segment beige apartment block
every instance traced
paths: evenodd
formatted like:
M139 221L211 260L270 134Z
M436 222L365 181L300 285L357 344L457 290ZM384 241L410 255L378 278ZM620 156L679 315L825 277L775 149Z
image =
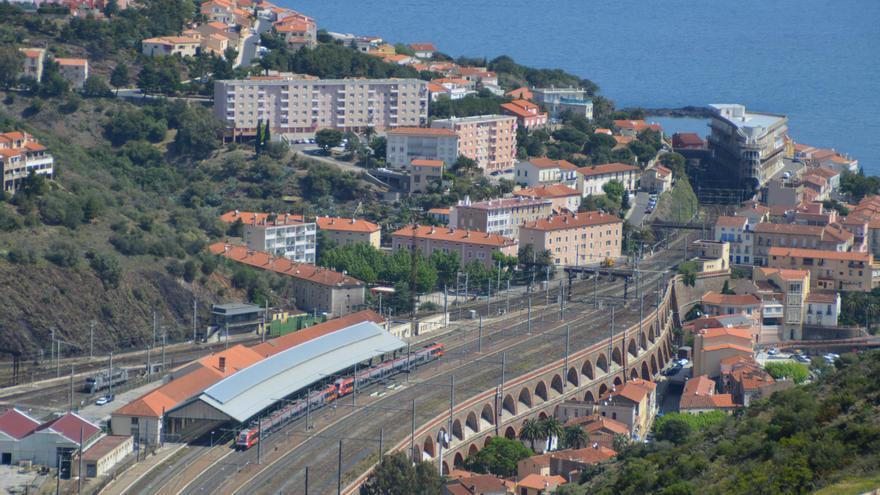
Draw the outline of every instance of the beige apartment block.
M616 216L598 212L583 212L558 215L523 224L519 229L519 238L521 246L532 245L535 252L550 251L555 264L563 266L586 265L620 257L622 241L622 220Z
M226 123L228 134L234 136L253 136L260 121L268 124L274 133L289 135L311 135L321 129L338 129L344 131L361 132L369 128L379 131L405 126L419 126L427 123L428 97L426 82L415 79L320 79L296 74L281 74L238 80L215 81L214 114Z
M362 219L330 217L317 217L316 222L318 229L325 234L326 239L334 242L339 245L348 245L358 243L363 243L368 244L378 249L380 247L381 235L381 229L379 225Z
M514 169L516 164L516 132L517 124L516 117L499 115L486 115L460 118L453 118L432 121L431 128L452 129L458 136L458 153L476 161L485 174Z
M774 268L783 268L809 271L811 288L816 289L834 291L855 291L866 292L872 290L876 285L873 275L873 255L869 252L841 252L825 250L774 247L769 250L767 265Z
M142 41L142 54L149 56L166 56L179 55L183 57L188 56L196 56L199 52L201 41L195 38L179 36L166 36L146 39Z
M452 129L438 128L400 127L389 130L386 136L387 142L387 156L386 163L393 167L401 169L408 169L413 160L440 160L447 166L452 166L459 156L458 147L458 136Z
M451 209L449 225L454 227L501 235L514 239L518 237L518 230L520 226L528 222L533 222L541 218L545 218L552 214L553 204L551 200L540 198L519 197L494 199L478 202L471 202L469 196L459 202L455 207Z
M54 60L59 66L59 71L62 77L69 83L71 87L78 88L82 87L89 74L89 67L88 60L75 58L55 58Z
M615 181L622 183L626 191L636 191L641 172L641 169L638 167L621 163L613 163L578 168L578 188L581 192L582 196L586 197L592 195L604 195L605 193L603 188L608 182Z
M25 58L22 71L21 76L25 76L32 77L39 82L42 78L43 69L44 65L46 50L41 48L19 48L19 51L24 54Z
M508 256L516 256L518 249L517 241L500 235L462 229L428 226L409 225L393 233L392 238L393 251L418 249L424 256L429 256L436 251L446 253L457 252L462 266L475 260L487 266L491 266L495 263L492 257L493 253L498 252Z
M849 251L854 245L854 235L850 232L837 225L819 226L782 223L760 223L754 227L754 256L755 264L766 266L768 262L768 253L774 247L782 247L801 248L842 252Z

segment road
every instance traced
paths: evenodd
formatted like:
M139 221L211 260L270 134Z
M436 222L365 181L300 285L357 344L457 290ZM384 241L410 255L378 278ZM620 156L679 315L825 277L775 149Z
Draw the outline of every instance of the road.
M254 29L251 35L245 38L242 50L240 50L235 63L235 67L249 67L258 57L257 51L260 44L260 35L264 33L271 27L271 23L267 20L262 18L258 18Z
M633 206L627 219L633 226L641 226L643 222L649 215L645 213L650 197L650 193L643 191L638 191L633 202Z
M572 325L571 349L580 349L608 337L612 314L607 307L594 308L593 290L598 285L588 282L577 284L563 321L559 321L559 307L553 304L539 311L533 307L532 333L527 335L528 324L521 311L485 327L481 353L477 353L477 332L472 329L439 338L448 348L445 358L413 372L408 386L392 389L387 385L375 385L361 392L356 406L347 398L313 415L314 430L306 433L304 419L298 420L264 440L262 465L256 465L257 449L242 452L226 451L221 460L208 467L200 466L196 472L184 465L166 466L160 474L170 480L156 493L302 493L305 466L310 466L310 488L313 493L328 493L335 490L339 439L343 439L343 461L344 483L353 479L375 461L380 429L387 447L397 443L409 434L411 401L416 398L416 425L423 424L449 408L449 377L456 377L455 401L459 402L497 385L500 379L502 355L506 356L506 377L517 376L564 356L562 342L565 326ZM678 261L678 252L672 249L642 264L642 270L656 270L643 275L645 311L649 311L656 298L653 289L663 276L660 272ZM624 309L620 303L624 283L605 281L599 291L606 302L618 301L614 328L618 330L638 322L640 306L632 302ZM133 487L128 493L153 493L158 485L154 483L148 488L143 484Z

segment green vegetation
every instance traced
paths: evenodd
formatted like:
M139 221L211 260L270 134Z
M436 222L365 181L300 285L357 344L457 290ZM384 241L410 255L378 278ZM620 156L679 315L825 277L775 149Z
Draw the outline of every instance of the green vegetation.
M340 145L344 136L341 131L333 129L321 129L315 135L315 143L324 150L325 153L329 153L330 149Z
M282 38L267 33L261 35L261 44L271 50L260 61L260 67L267 69L307 74L325 78L343 78L350 77L383 78L395 77L404 78L419 78L420 74L414 68L386 62L377 57L371 56L344 45L335 43L321 43L315 49L290 51Z
M679 444L685 441L693 433L701 432L713 426L724 422L730 417L722 411L710 411L699 414L675 413L669 413L655 419L652 430L656 439L660 441L668 441Z
M856 202L860 201L864 196L880 194L880 177L872 176L865 176L862 170L858 173L844 172L841 178L841 191L849 196Z
M442 489L442 481L437 472L436 467L427 462L419 462L414 466L409 460L406 455L400 452L384 455L381 461L372 472L360 490L361 495L408 495L412 494L439 495Z
M517 469L517 462L535 454L532 450L524 446L520 441L501 437L492 437L483 449L465 459L464 465L466 469L479 473L491 473L501 477L515 476Z
M686 285L694 286L696 282L696 276L698 272L696 263L692 261L687 261L679 264L677 268L677 272L683 277L683 283Z
M672 189L660 195L654 214L654 219L671 222L686 223L692 221L699 211L699 203L689 181L686 177L680 177L676 182Z
M877 330L880 319L880 288L876 288L869 292L845 292L841 293L841 314L839 319L840 325L861 326L866 326L868 330L871 334L875 334Z
M490 94L486 95L469 95L463 98L453 100L444 96L429 105L429 112L431 117L440 119L452 117L464 117L481 115L496 114L500 114L500 105L508 100L507 99Z
M792 380L797 384L804 383L809 377L809 368L803 364L795 362L767 362L764 367L767 372L776 379L785 379Z
M756 401L738 415L693 430L677 444L661 440L646 444L633 444L621 450L617 461L603 465L601 471L584 482L589 492L601 495L647 493L670 494L804 494L825 488L827 493L840 493L848 486L875 487L869 482L880 474L880 381L880 352L871 352L857 355L847 354L821 375L818 381L777 392L767 399ZM830 487L842 487L840 492Z

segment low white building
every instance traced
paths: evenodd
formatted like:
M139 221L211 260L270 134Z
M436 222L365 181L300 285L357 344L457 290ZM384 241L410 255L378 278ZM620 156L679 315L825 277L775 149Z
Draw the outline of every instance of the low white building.
M625 191L634 191L637 189L641 171L639 167L621 163L612 163L608 164L590 166L577 169L578 177L578 189L584 197L591 195L604 195L604 185L612 181L617 181L623 184Z
M392 167L400 169L409 169L413 160L440 160L449 168L458 158L458 136L452 129L437 128L402 127L388 131L386 149L386 163Z
M830 293L812 292L808 294L805 300L806 307L804 319L804 323L808 325L824 326L828 327L837 326L841 309L841 298L839 293Z
M734 265L743 264L753 264L753 233L750 226L750 221L748 217L742 216L719 216L714 227L714 240L730 243L730 264Z
M102 430L96 425L74 413L70 412L62 416L42 424L20 441L18 455L14 462L29 461L36 465L48 466L54 468L59 467L60 460L62 469L68 469L71 458L80 446L80 437L84 448L87 448L102 436Z
M243 225L242 239L249 249L269 253L275 256L281 256L296 262L315 264L317 228L315 222L305 222L303 216L299 215L262 213L231 211L221 216L221 220L231 224L240 221Z
M553 160L548 158L538 157L534 157L527 160L517 162L515 169L515 182L524 187L533 188L545 185L562 184L575 189L578 181L577 166L565 160Z

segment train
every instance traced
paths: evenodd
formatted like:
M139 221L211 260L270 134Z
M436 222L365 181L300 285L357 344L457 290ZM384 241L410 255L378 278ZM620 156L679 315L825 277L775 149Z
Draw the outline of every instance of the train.
M387 360L376 366L359 371L355 375L339 378L325 388L308 393L307 396L290 402L285 406L258 421L254 422L240 431L236 438L236 449L241 450L247 450L259 442L262 428L262 435L267 436L276 429L306 413L310 409L317 409L354 392L355 384L360 388L403 371L417 367L437 359L443 356L445 347L443 343L435 343L409 355Z
M91 394L110 388L109 372L105 371L101 371L85 379L84 392ZM122 384L128 381L128 369L123 368L113 369L112 378L112 384L117 385Z

